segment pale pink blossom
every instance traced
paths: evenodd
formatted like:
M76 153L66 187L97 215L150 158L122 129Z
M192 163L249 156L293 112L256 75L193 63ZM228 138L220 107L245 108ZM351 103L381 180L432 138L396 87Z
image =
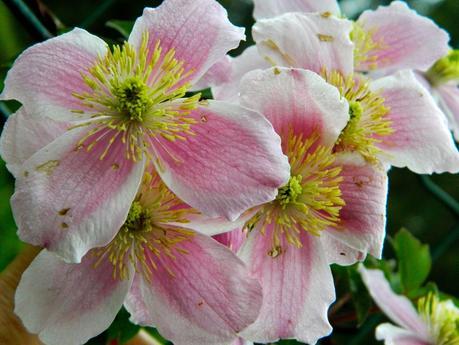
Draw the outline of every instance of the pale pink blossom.
M279 186L287 182L289 169L286 157L282 155L279 138L269 123L261 115L237 105L216 101L199 101L199 95L187 97L185 93L218 61L244 37L243 29L235 27L228 21L226 12L215 0L167 0L156 9L147 8L135 24L127 43L110 51L105 42L80 28L27 49L16 61L7 76L1 98L19 100L34 122L45 121L34 132L40 132L48 119L63 122L52 136L54 140L19 165L16 160L20 147L9 147L8 128L14 131L14 118L5 132L2 147L3 155L16 177L16 191L11 201L21 240L55 251L67 260L78 262L89 249L108 244L124 221L140 184L146 160L152 162L164 182L178 197L211 217L223 216L233 220L248 208L273 199ZM68 131L59 129L70 126Z
M369 162L378 161L398 167L407 167L414 172L425 174L447 172L455 173L459 171L459 153L455 145L443 113L427 90L417 80L412 72L405 70L377 79L371 79L354 71L353 65L355 48L350 38L353 27L349 21L315 13L286 13L274 18L258 20L253 29L253 35L258 53L262 57L258 59L246 58L256 53L253 47L246 54L232 60L228 80L212 88L217 97L236 99L233 90L240 88L240 81L244 74L254 68L253 64L258 61L268 61L274 66L284 66L302 68L319 73L332 85L337 87L350 104L350 120L344 129L336 150L343 152L358 152ZM266 68L260 64L259 68Z
M440 301L437 296L430 293L426 296L418 299L418 307L417 311L408 298L394 293L391 288L382 271L373 269L367 269L361 265L359 268L362 278L375 302L382 311L395 325L388 323L383 323L376 328L376 336L377 340L384 340L386 345L451 345L459 343L459 331L457 327L457 322L459 322L459 309L455 306L451 300L445 301Z
M263 303L257 320L241 333L243 339L259 343L271 343L280 338L293 338L312 344L332 331L327 318L327 310L335 298L333 280L329 265L335 263L346 265L362 260L368 253L380 257L384 237L387 177L385 168L378 164L367 164L361 156L351 153L334 153L334 147L349 118L348 105L336 89L314 72L298 69L276 67L267 70L249 72L241 82L241 104L249 108L255 109L266 116L282 139L282 146L291 166L291 177L288 183L280 188L276 200L253 209L251 218L246 221L242 229L248 235L238 254L248 266L253 276L259 279L263 288ZM232 243L239 243L244 234L240 230L222 241Z
M316 12L329 13L339 15L340 11L338 3L336 0L320 0L322 1L314 0L254 0L254 13L253 15L256 20L274 17L281 14L289 12Z
M81 344L105 330L113 320L122 305L130 312L132 323L157 327L161 334L178 345L230 345L237 339L237 334L257 318L262 298L260 285L255 278L250 278L246 267L232 251L206 235L180 226L189 222L188 217L198 215L197 211L186 205L170 192L158 176L146 173L139 192L133 202L126 219L114 238L108 245L90 250L82 259L81 263L65 263L53 253L43 250L24 273L16 292L15 310L29 331L37 334L44 343L50 345L66 345Z

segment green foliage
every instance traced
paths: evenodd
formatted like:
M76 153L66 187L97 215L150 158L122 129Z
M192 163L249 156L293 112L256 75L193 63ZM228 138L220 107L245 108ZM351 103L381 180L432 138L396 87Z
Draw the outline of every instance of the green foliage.
M431 259L428 245L423 244L417 239L406 229L401 229L394 238L393 244L396 254L398 260L400 279L404 292L409 292L419 288L424 282L428 276L431 268Z
M119 33L121 34L124 39L128 39L129 35L132 30L134 23L134 21L119 20L111 20L106 23L106 26L115 30Z
M123 307L117 315L115 319L107 331L108 340L118 340L119 344L124 344L136 335L140 329L140 326L132 324L129 320L129 314Z

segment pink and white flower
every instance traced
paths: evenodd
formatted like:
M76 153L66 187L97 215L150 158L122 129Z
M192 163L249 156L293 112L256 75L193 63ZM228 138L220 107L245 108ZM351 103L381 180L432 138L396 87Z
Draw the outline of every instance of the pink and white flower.
M384 340L386 345L453 345L459 343L459 331L457 327L459 320L459 308L456 307L451 300L444 301L440 301L437 296L430 293L426 296L418 299L418 310L416 310L408 298L394 293L385 277L383 272L379 270L369 269L360 266L359 270L364 281L371 295L378 306L387 317L397 325L386 323L379 325L376 329L376 336L377 340Z
M274 17L289 12L302 12L306 13L311 12L315 12L328 13L338 15L340 14L339 6L336 0L325 0L321 1L313 0L254 0L254 13L253 15L256 20Z
M437 61L426 73L418 74L421 80L433 95L444 112L447 118L449 126L455 136L456 141L459 141L459 50L451 50L448 54Z
M12 204L21 239L56 252L67 260L77 262L92 247L105 245L113 239L115 232L124 222L143 175L146 161L151 161L167 186L184 201L210 216L223 216L233 220L248 208L273 199L278 187L287 181L289 169L286 157L282 155L278 137L270 125L261 115L236 105L214 101L200 101L198 94L187 98L186 94L213 64L218 61L244 37L242 29L234 27L228 20L225 10L214 0L167 0L156 9L145 9L143 16L137 19L128 42L109 51L105 42L80 28L27 49L17 60L8 74L1 99L17 99L33 119L53 119L72 126L18 167L8 154L3 154L18 179ZM4 139L3 152L16 149L7 147L9 139Z
M336 263L347 265L363 259L367 253L380 257L384 237L387 184L386 170L380 165L367 164L360 155L349 153L334 153L334 148L341 132L349 120L348 105L336 88L326 83L319 75L307 70L276 67L269 70L249 72L241 83L241 104L261 112L268 118L281 138L284 152L289 158L291 169L291 177L288 183L280 188L276 200L252 209L253 214L243 228L249 234L238 254L249 267L252 274L259 279L263 288L263 303L258 319L240 334L243 338L253 342L269 343L281 338L295 338L304 342L313 344L320 338L330 333L331 327L327 320L327 309L335 298L334 286L329 264Z
M260 20L254 25L253 34L257 50L261 57L275 66L284 66L302 68L319 73L332 85L337 87L350 104L350 120L344 129L336 149L342 152L358 152L368 161L378 161L398 167L406 167L417 173L450 172L454 173L459 171L459 153L450 134L444 115L429 93L417 80L412 72L406 70L398 72L393 75L374 80L353 71L354 45L349 38L353 29L352 25L349 21L315 13L287 13L277 17ZM244 55L231 61L235 65L230 71L230 81L213 88L215 95L234 99L234 94L230 95L220 90L230 87L226 90L237 90L244 72L246 74L256 59L249 60ZM251 47L250 56L255 53Z
M262 299L261 288L256 279L250 278L246 267L240 259L230 250L208 236L181 226L187 223L190 216L196 216L197 211L184 204L165 186L159 177L146 173L140 190L131 206L127 217L114 239L106 246L90 250L78 264L65 263L53 253L43 250L24 273L16 292L15 310L29 331L38 334L41 340L48 345L82 344L107 328L123 304L130 313L132 323L157 327L162 335L179 345L199 345L232 344L237 338L237 333L256 320Z

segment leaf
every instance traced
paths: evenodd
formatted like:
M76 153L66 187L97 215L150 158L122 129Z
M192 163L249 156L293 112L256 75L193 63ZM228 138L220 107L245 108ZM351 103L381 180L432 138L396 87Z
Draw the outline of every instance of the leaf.
M420 287L426 279L429 274L431 267L431 258L428 245L424 245L407 230L403 228L397 233L393 241L393 245L399 262L399 270L402 287L404 288L404 292L407 293Z
M360 274L357 269L357 265L347 267L349 290L351 294L353 304L356 311L357 317L358 327L360 327L365 321L369 315L369 311L372 305L372 300L363 282Z
M129 35L132 30L134 23L134 21L120 20L111 20L106 23L106 26L115 30L119 32L123 37L123 38L128 39Z
M140 326L132 324L129 320L129 314L123 307L117 315L115 319L108 329L107 332L109 341L114 340L118 340L119 344L124 344L136 335L140 329Z

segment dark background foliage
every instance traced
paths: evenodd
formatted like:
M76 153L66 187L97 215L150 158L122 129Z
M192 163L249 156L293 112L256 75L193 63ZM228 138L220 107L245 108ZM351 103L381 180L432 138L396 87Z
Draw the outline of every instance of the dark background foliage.
M391 169L390 174L390 187L388 207L387 239L384 257L390 260L383 264L389 268L393 263L390 258L399 259L399 270L403 270L403 260L408 260L412 271L408 278L408 284L416 284L416 275L425 269L422 256L414 256L404 259L400 258L400 245L405 256L422 249L412 242L404 248L401 243L412 240L400 237L394 238L399 229L406 228L423 243L428 243L433 261L428 280L434 281L442 292L459 295L459 206L454 200L459 200L459 176L447 174L433 176L428 178L414 174L405 169ZM77 1L47 0L30 0L26 1L4 0L0 4L0 91L3 87L3 82L6 72L20 52L29 46L44 39L48 35L56 35L76 26L82 27L112 43L119 42L123 39L123 32L136 17L140 16L144 7L155 7L162 2L157 0L81 0ZM321 344L347 344L352 345L377 343L373 340L374 327L384 319L372 305L371 301L361 293L356 304L352 297L363 289L354 269L334 268L338 294L338 302L331 310L331 318L335 331L332 337L322 340ZM20 249L22 245L16 236L16 228L9 204L9 199L13 191L14 181L0 159L0 271L8 264ZM430 17L451 34L451 46L457 48L459 44L459 0L412 0L407 2L419 12ZM250 0L219 0L228 11L230 19L235 25L247 27L248 40L230 54L236 55L253 42L250 35L252 5ZM122 311L109 331L90 342L94 344L102 344L110 337L126 340L138 329L128 324L126 311ZM345 14L352 18L358 16L363 10L390 3L384 0L342 0L341 4ZM21 3L26 5L43 25L40 31L21 15ZM0 103L0 110L3 114L0 126L2 126L7 115L18 106L14 102ZM359 322L369 313L373 314L360 326ZM293 341L283 341L282 344L298 344Z

